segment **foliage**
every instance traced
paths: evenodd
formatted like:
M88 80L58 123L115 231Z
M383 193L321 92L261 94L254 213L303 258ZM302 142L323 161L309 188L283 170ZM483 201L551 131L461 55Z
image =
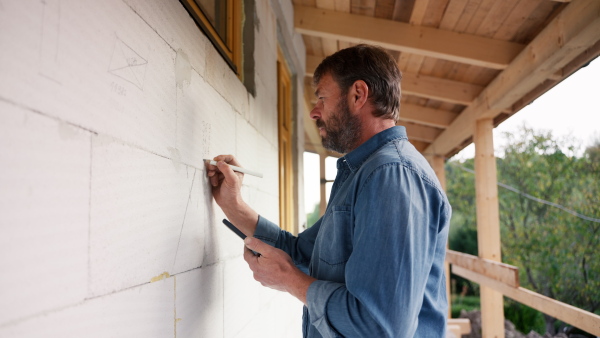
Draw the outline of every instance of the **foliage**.
M320 217L319 215L320 209L320 205L318 202L314 207L312 212L308 214L307 215L307 228L309 228L317 222Z
M508 141L502 157L497 159L498 181L508 186L499 189L500 216L503 262L519 267L521 284L525 287L547 296L584 309L593 312L600 308L600 260L596 259L595 248L600 245L600 223L584 219L575 215L586 215L596 219L600 218L600 141L586 150L583 156L576 156L577 149L573 140L564 138L559 140L555 139L550 132L537 131L523 126L518 133L505 135ZM472 230L476 229L475 210L474 175L465 171L464 167L472 169L472 160L461 163L451 160L447 165L448 194L454 213L450 238L450 247L472 250ZM546 317L547 331L553 333L553 318Z
M449 249L474 255L478 255L475 201L475 190L474 175L463 170L461 166L473 168L473 160L471 159L462 164L446 165L447 176L452 179L447 180L447 194L449 201L453 208L448 241L449 241ZM479 286L457 275L451 274L452 284L454 290L458 293L479 296ZM456 309L457 313L460 314L460 309ZM466 307L467 311L473 309Z
M464 310L468 312L474 310L480 310L480 296L465 296L463 297L459 295L452 299L451 306L451 318L459 318L462 310Z
M513 323L518 331L526 334L533 330L540 334L544 334L545 330L545 321L542 313L532 308L509 299L505 299L504 312L505 318Z
M475 195L475 182L473 174L462 169L461 166L473 169L473 160L469 160L464 163L451 165L446 166L446 175L452 179L447 180L447 195L453 210L451 221L449 237L449 245L450 249L474 255L477 255L477 250Z

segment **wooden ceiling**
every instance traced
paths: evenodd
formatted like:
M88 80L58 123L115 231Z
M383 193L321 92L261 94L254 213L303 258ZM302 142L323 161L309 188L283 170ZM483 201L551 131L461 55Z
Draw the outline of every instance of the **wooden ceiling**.
M305 100L307 111L313 107L312 72L324 57L344 48L360 43L376 44L389 50L396 59L403 74L402 86L402 98L399 123L407 128L409 139L423 154L449 158L472 142L475 120L492 117L496 126L600 54L600 0L553 1L549 0L294 0L295 30L302 34L306 48ZM315 124L305 113L305 150L325 154Z

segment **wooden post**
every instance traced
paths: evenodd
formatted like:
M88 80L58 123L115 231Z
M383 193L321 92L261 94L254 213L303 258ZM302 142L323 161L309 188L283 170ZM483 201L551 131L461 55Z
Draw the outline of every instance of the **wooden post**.
M440 182L442 189L446 190L446 185L445 164L444 157L437 155L430 155L425 157L426 158L434 170L437 177ZM449 264L446 260L445 264L446 286L446 292L448 303L448 318L451 318L451 297L450 274L450 269ZM448 242L447 247L448 249Z
M493 139L493 119L488 119L476 120L474 136L475 150L475 171L476 201L478 244L479 257L494 261L501 262L501 250L500 237L496 161L494 154ZM505 338L504 328L503 295L486 286L480 286L482 325L482 338Z

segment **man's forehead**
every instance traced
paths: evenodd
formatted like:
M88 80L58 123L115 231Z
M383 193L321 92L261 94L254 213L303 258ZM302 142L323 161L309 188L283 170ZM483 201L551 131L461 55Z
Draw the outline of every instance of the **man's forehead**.
M337 83L329 73L327 73L320 77L319 81L317 82L315 86L315 92L314 92L316 96L319 96L319 94L325 92L329 92L333 90L339 89L339 87Z

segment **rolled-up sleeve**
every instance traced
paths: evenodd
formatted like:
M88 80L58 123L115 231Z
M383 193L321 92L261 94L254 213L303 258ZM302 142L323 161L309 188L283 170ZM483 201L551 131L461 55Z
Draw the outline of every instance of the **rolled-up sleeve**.
M290 233L279 228L276 224L261 216L259 216L256 229L255 228L254 237L259 239L268 244L284 251L289 255L296 266L301 269L304 273L308 273L308 267L320 223L320 220L310 228L295 236Z

